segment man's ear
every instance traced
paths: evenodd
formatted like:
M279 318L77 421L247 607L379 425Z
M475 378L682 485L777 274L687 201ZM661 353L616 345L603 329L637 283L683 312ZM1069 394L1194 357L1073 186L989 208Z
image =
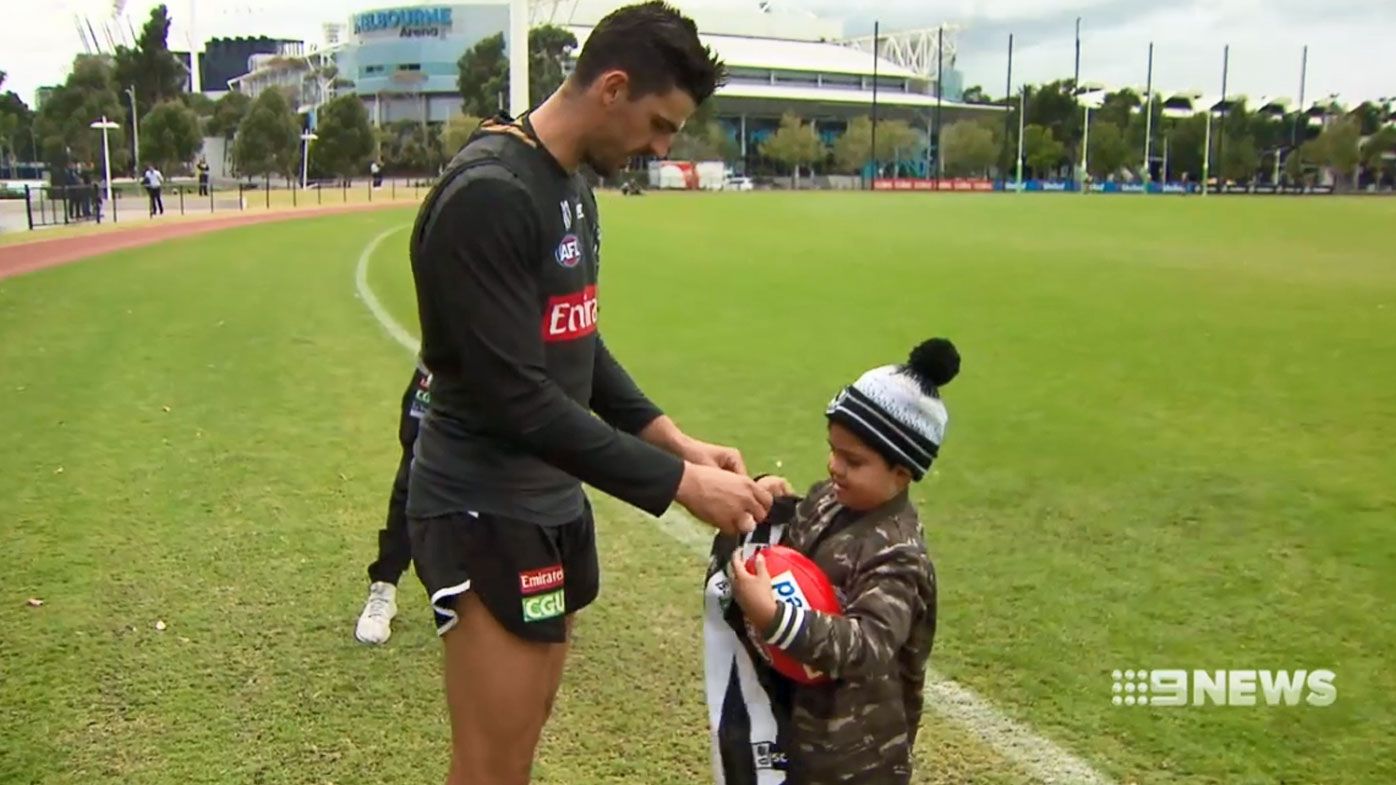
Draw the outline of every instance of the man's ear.
M605 72L598 77L593 85L603 106L609 107L618 102L628 98L630 89L630 80L628 74L624 71L616 69Z

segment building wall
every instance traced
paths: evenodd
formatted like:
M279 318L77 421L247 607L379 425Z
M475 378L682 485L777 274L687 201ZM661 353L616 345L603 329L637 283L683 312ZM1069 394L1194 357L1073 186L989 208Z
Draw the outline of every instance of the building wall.
M379 95L383 121L421 117L421 94L428 94L428 121L445 121L459 104L457 88L458 60L463 53L484 38L508 29L509 6L493 4L390 7L356 14L351 21L348 45L335 56L342 77L355 83L352 91L362 97L373 112L373 97Z
M298 44L302 42L261 37L253 38L215 38L208 41L200 58L200 68L201 88L205 91L222 91L228 89L228 81L248 73L248 59L256 54L276 54L283 45Z

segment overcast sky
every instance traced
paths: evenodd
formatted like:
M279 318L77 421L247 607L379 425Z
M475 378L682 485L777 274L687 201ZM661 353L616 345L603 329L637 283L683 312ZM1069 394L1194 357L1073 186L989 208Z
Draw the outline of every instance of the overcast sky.
M1155 42L1155 88L1164 91L1189 90L1220 94L1223 44L1231 44L1228 92L1252 96L1298 96L1301 48L1309 44L1307 101L1337 93L1349 102L1396 95L1396 68L1389 59L1396 46L1396 0L1043 0L774 0L778 4L844 19L847 33L870 33L876 18L885 30L931 27L943 22L960 26L958 64L967 85L981 84L993 95L1003 95L1008 34L1015 33L1014 83L1037 82L1072 75L1075 17L1082 17L1081 79L1113 85L1145 84L1148 42ZM25 8L0 29L0 69L10 73L6 85L30 103L36 86L61 82L80 44L72 22L75 11L91 15L95 22L109 15L114 0L0 0L0 5ZM321 21L343 21L354 10L395 6L393 0L196 0L201 37L260 34L318 40ZM190 0L167 0L176 22L171 48L183 48ZM137 30L156 2L149 0L125 0L126 10ZM740 2L745 0L678 0L689 3Z

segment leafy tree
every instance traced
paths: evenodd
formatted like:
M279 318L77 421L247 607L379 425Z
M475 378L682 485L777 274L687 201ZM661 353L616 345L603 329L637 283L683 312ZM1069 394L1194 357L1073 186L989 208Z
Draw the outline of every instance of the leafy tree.
M104 116L118 123L124 116L113 78L110 59L102 56L78 55L74 60L72 70L62 86L56 88L43 105L35 120L35 131L41 144L41 158L55 168L64 167L74 162L84 162L100 167L102 160L102 134L90 128L90 123ZM127 144L126 125L108 132L113 171L125 170L130 164L130 152Z
M1052 176L1061 165L1066 155L1065 145L1055 137L1051 129L1037 124L1030 124L1024 128L1024 162L1035 177L1043 178Z
M761 142L760 151L762 155L774 161L784 164L793 171L795 187L799 187L799 166L808 165L823 160L828 152L813 126L804 122L797 115L788 112L783 116L778 130Z
M320 108L315 132L317 139L312 144L311 155L318 169L346 178L361 171L373 154L376 140L371 126L367 110L357 95L348 94L337 97Z
M213 111L207 123L206 131L209 135L231 140L236 134L238 128L250 109L252 101L246 94L235 91L228 91L213 104Z
M668 156L672 160L735 160L740 154L740 144L726 133L716 118L714 101L709 100L700 105L676 136Z
M288 176L294 172L299 162L300 126L284 93L273 87L262 92L253 103L237 132L234 148L234 159L238 169L242 174L268 177L272 174L283 174Z
M858 117L850 121L845 132L834 144L834 157L837 168L841 171L851 173L859 172L869 163L872 144L872 123L869 117ZM922 142L921 136L903 120L879 121L877 128L877 145L876 156L879 163L883 166L897 158L908 158Z
M480 125L482 120L478 117L455 113L443 126L440 133L440 140L443 156L448 158L452 157L464 147L470 137Z
M33 113L22 99L11 90L0 95L0 161L13 160L33 160L36 156L31 137L31 130L34 118ZM5 72L0 70L0 87L2 87L6 78Z
M192 110L179 101L166 101L154 107L141 121L140 152L141 164L154 163L163 171L168 173L176 170L191 160L202 145L199 118Z
M1361 156L1359 145L1360 133L1360 121L1351 117L1343 117L1328 124L1317 138L1310 143L1315 146L1311 149L1318 164L1334 169L1334 180L1340 182L1342 177L1348 178L1355 187L1359 175L1358 166Z
M377 138L381 157L385 171L405 173L435 173L443 160L441 135L429 129L416 120L405 119L396 121L378 129Z
M1119 126L1109 121L1096 121L1093 117L1090 129L1086 162L1090 174L1098 181L1118 172L1131 157L1131 151L1127 146Z
M1228 180L1244 182L1253 179L1260 164L1260 155L1252 137L1248 135L1228 139L1222 155L1220 170L1222 177Z
M1387 126L1382 128L1368 138L1362 148L1362 163L1364 167L1378 184L1396 179L1396 127Z
M981 86L975 85L963 91L961 97L961 101L968 104L988 104L993 103Z
M992 166L999 153L999 148L993 131L981 123L967 120L953 123L943 132L941 142L944 158L944 170L947 175L954 177L982 175Z
M187 72L182 64L170 51L167 43L170 21L167 7L162 4L152 9L149 19L143 27L134 47L118 46L115 53L114 77L118 92L129 87L134 89L138 110L143 106L148 109L164 101L177 99L184 91L187 79Z
M493 116L507 100L509 92L509 68L503 32L483 39L462 54L458 62L458 89L462 98L462 112L467 115L484 117ZM566 29L550 25L543 25L529 30L529 101L534 107L559 87L564 80L564 63L567 56L577 45L576 37Z

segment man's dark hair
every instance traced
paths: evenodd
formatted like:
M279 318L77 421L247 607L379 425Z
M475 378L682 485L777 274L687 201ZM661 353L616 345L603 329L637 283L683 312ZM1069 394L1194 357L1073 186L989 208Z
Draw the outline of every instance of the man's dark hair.
M588 85L608 70L623 70L632 84L631 98L664 92L676 87L688 93L698 105L704 102L726 78L725 65L700 41L695 23L663 0L652 1L618 8L602 19L588 37L578 58L573 77L582 85Z

